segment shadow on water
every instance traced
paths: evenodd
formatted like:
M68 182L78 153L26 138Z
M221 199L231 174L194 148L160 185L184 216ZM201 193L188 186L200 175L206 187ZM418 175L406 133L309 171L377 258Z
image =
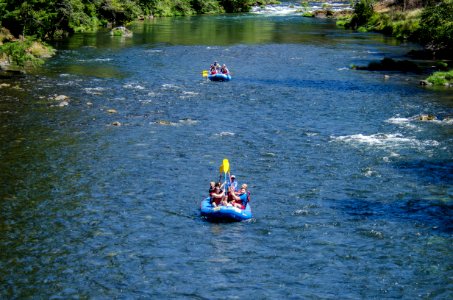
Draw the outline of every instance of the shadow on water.
M316 90L331 91L336 93L345 92L349 92L353 91L366 93L372 91L377 91L382 90L382 84L369 84L365 85L361 84L355 84L351 81L331 80L306 80L294 78L268 79L257 79L249 78L245 80L249 83L256 83L261 84L267 86L281 86L298 87L302 89L311 89ZM413 92L415 94L424 92L423 91L414 89ZM236 78L235 81L240 81L241 79Z
M426 183L433 184L449 184L453 182L453 160L416 160L414 161L406 161L398 162L393 166L400 171L416 177L420 180Z
M352 218L361 220L365 219L382 220L396 222L415 222L444 233L453 233L453 203L438 201L427 201L423 199L417 199L412 198L385 203L361 199L352 199L336 200L332 208L343 211Z

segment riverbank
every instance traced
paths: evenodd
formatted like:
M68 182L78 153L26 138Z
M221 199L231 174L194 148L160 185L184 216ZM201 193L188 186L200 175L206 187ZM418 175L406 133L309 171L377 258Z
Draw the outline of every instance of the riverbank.
M56 52L56 50L42 41L32 38L23 38L25 37L16 38L5 28L0 28L0 72L4 73L8 73L8 71L23 71L27 68L42 65L45 59L53 56Z
M414 4L408 5L393 0L381 1L374 4L367 0L362 0L355 5L353 12L338 19L336 25L361 32L376 32L402 40L420 44L425 48L421 51L412 51L407 54L409 60L397 61L386 59L380 62L372 62L366 67L357 67L357 69L376 70L382 71L423 72L430 74L428 78L419 82L424 85L431 85L453 87L453 79L451 75L453 66L453 0L444 0L434 6L423 6ZM429 66L424 62L432 62Z

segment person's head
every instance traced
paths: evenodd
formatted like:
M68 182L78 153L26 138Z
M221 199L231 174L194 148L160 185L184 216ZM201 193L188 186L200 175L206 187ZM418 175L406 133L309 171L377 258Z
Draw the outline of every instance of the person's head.
M221 186L220 182L216 182L218 183L215 183L215 189L219 189L220 191L220 186Z
M224 64L221 66L224 68L226 68L226 65Z
M234 181L235 179L235 175L231 175L230 179L231 177L231 181Z
M240 188L238 190L239 194L243 194L247 193L247 184L242 184Z
M215 186L215 182L210 182L210 187L214 188Z

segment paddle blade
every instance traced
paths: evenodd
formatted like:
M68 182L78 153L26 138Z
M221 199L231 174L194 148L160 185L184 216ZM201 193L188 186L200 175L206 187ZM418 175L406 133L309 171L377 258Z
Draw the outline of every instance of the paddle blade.
M208 70L203 70L202 73L203 78L204 77L208 77Z
M224 173L224 168L223 164L222 164L219 169L220 173Z
M224 159L223 162L223 169L224 173L228 173L229 172L229 168L230 168L228 159Z

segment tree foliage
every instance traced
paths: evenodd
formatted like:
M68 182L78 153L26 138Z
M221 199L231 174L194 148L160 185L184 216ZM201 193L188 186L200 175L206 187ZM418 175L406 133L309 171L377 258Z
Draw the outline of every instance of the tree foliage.
M356 29L361 26L366 24L370 18L371 18L374 13L373 4L373 0L359 0L354 6L354 12L351 20L349 26L354 29Z
M22 67L28 64L34 66L42 65L44 61L40 58L33 54L30 50L34 42L34 38L30 38L23 41L17 41L6 43L0 46L0 53L5 54L8 59L10 63L14 63L18 66Z
M342 20L341 24L345 27L365 31L375 31L394 36L400 39L413 41L424 45L427 49L440 54L443 57L452 57L453 49L453 0L399 0L395 2L405 8L419 5L423 6L423 9L414 10L410 12L393 11L389 13L378 13L374 11L373 4L373 0L358 0L354 6L354 11L352 16L349 20Z
M252 5L274 2L274 0L263 0L259 1L249 0L0 0L0 18L1 26L8 28L14 36L36 36L43 39L52 39L65 36L73 32L95 30L98 26L110 24L115 25L123 25L135 19L141 15L166 16L189 15L196 14L230 12L242 12L249 11Z
M439 3L431 5L424 9L421 15L420 26L418 33L419 41L429 49L436 51L453 51L453 0L444 0Z

